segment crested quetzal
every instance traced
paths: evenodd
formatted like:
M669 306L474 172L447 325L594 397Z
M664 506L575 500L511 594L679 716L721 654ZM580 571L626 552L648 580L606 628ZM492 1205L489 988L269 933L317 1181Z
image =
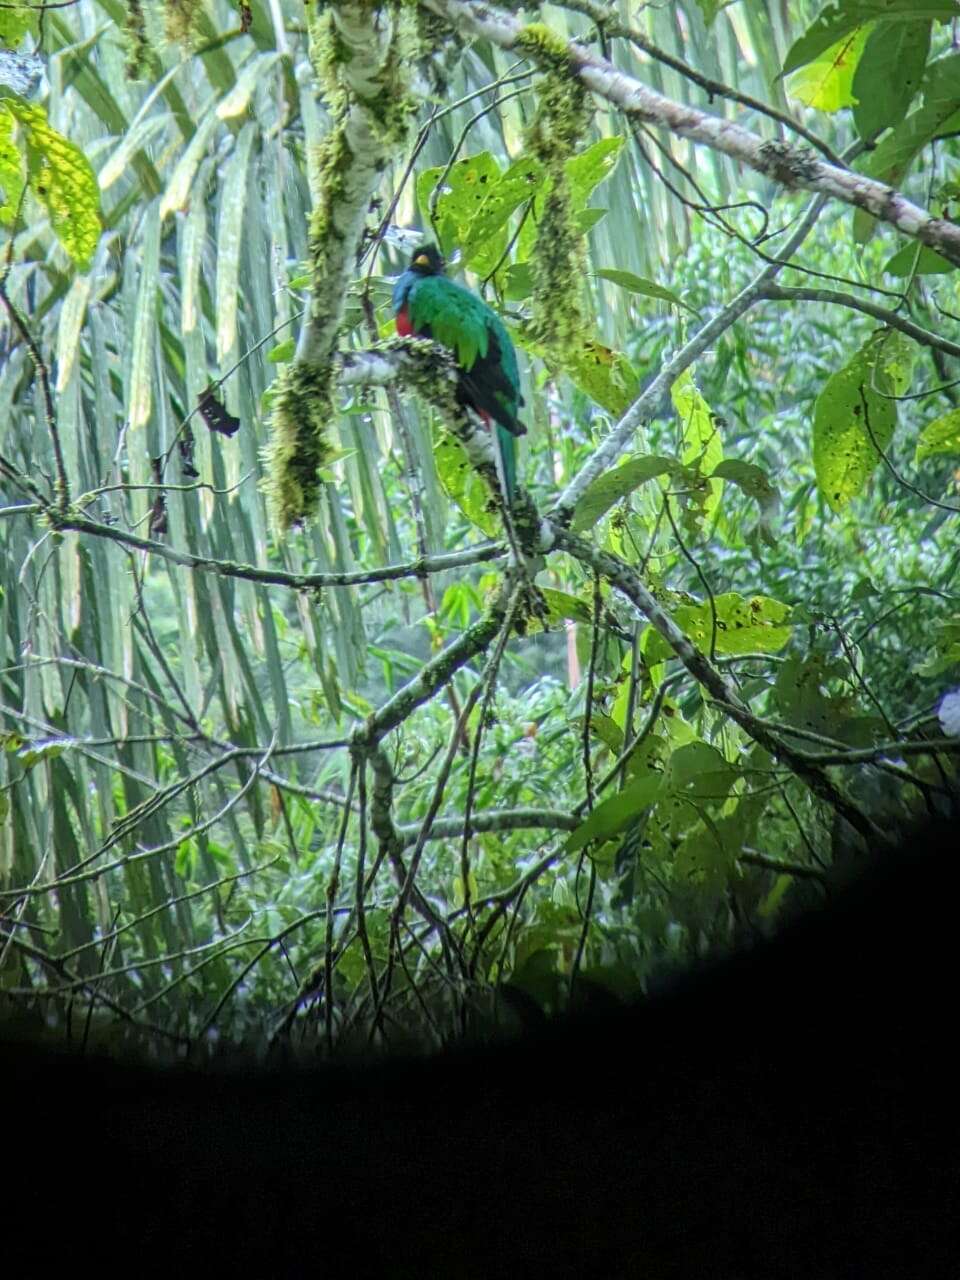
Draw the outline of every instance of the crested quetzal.
M518 421L517 411L524 401L519 389L519 375L516 354L508 332L497 314L476 294L444 276L444 260L435 246L427 245L414 252L410 265L397 279L392 298L398 335L430 338L453 352L459 369L457 400L477 413L490 429L491 421L496 424L495 438L500 455L507 500L512 500L516 486L516 437L525 433L526 427Z

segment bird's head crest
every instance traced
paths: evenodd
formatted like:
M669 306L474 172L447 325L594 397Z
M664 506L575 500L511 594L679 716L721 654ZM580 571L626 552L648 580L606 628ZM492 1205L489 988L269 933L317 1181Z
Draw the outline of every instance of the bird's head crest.
M426 244L414 251L411 259L410 268L417 273L425 275L443 274L445 266L444 259L435 245L431 244Z

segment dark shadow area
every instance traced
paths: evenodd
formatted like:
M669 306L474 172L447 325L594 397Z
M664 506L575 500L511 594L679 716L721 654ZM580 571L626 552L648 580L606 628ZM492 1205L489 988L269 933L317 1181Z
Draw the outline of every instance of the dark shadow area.
M947 822L919 828L820 911L789 925L776 939L685 977L641 1006L553 1022L515 1042L417 1060L287 1071L188 1072L74 1059L21 1042L2 1047L5 1255L9 1275L54 1272L64 1263L156 1273L418 1277L585 1276L670 1278L803 1276L813 1278L955 1276L960 1163L957 1152L956 992L958 832ZM39 1212L48 1226L26 1225Z

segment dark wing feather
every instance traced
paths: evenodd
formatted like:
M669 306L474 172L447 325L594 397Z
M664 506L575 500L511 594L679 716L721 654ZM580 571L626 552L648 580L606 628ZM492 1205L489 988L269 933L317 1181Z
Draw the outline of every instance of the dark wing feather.
M526 433L526 426L517 420L516 409L525 402L503 369L501 348L495 330L488 329L489 339L486 355L478 355L469 372L461 371L461 384L472 405L483 410L513 435L520 436Z

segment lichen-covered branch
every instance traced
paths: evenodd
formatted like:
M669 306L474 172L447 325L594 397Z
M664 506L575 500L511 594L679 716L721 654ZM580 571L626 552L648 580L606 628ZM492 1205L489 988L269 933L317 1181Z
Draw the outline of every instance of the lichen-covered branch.
M600 55L573 41L564 45L570 75L577 76L587 88L632 117L707 146L759 172L787 188L813 191L860 208L934 249L956 265L960 265L960 225L933 216L885 183L827 162L809 149L766 140L735 123L669 99L618 69ZM462 32L480 36L504 49L521 53L549 69L556 68L558 38L538 25L528 26L512 14L474 0L423 0L427 7L441 15Z
M884 835L846 796L823 770L773 734L746 706L732 680L717 668L688 638L642 582L634 570L619 558L564 530L557 530L557 545L585 564L600 572L612 585L630 600L664 639L689 672L723 707L725 711L751 738L792 771L819 798L841 816L870 843L883 845Z
M617 425L569 483L553 507L553 516L560 523L568 522L576 503L592 482L616 463L619 456L631 443L636 432L656 415L664 398L677 378L713 345L717 339L765 296L765 292L808 235L824 207L825 197L815 198L777 259L767 263L754 279L695 334L661 369L645 390L627 410Z
M393 5L356 0L338 0L310 19L311 55L326 96L338 116L317 157L318 185L310 225L309 246L312 280L309 301L292 363L285 368L277 384L270 443L267 452L267 486L278 523L285 528L311 514L319 493L318 472L331 451L326 432L334 411L334 358L349 283L355 275L357 258L369 208L388 162L404 138L413 111L406 92L404 38L407 23Z
M469 830L471 834L537 829L572 831L583 821L581 817L565 811L529 808L484 811L472 813L469 822ZM464 821L459 818L435 818L431 826L428 839L460 839L464 834ZM396 833L404 847L415 845L421 836L423 823L396 826Z

